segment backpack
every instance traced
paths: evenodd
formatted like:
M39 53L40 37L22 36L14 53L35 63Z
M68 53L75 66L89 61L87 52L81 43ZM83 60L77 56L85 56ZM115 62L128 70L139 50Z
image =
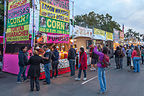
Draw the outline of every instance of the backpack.
M108 57L105 53L103 59L103 61L101 63L101 64L103 68L108 68L106 67L110 66L109 55Z

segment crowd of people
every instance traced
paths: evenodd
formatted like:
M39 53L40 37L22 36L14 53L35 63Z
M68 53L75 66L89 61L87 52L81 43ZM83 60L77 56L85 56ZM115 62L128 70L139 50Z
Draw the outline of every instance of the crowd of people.
M140 60L142 60L142 64L144 64L144 47L142 46L118 46L115 51L115 52L110 48L107 45L102 48L100 45L95 46L91 45L90 48L89 52L91 60L91 66L90 70L92 70L96 71L97 67L98 69L98 77L100 85L100 92L98 93L102 94L106 92L106 82L105 69L112 64L110 64L110 59L114 57L115 57L116 69L123 69L124 65L123 67L124 57L128 56L127 57L127 66L130 66L130 69L134 72L140 72ZM23 81L27 80L27 78L30 78L30 85L31 91L34 91L34 81L36 84L36 90L39 91L40 89L39 79L40 75L40 65L41 63L44 64L45 74L46 78L43 84L48 85L51 83L51 79L57 78L58 74L59 54L58 50L57 50L56 46L53 46L51 50L48 46L43 46L42 49L46 52L43 52L45 53L40 55L40 49L36 47L34 51L33 56L32 55L28 61L27 47L25 46L23 47L22 47L19 53L19 72L17 80L17 83L21 83ZM68 57L70 68L71 71L70 76L75 77L75 72L78 67L78 74L77 78L75 78L76 81L80 81L81 80L81 76L82 70L84 75L83 80L86 81L87 79L87 70L88 66L87 61L87 54L82 46L80 49L80 52L77 53L75 47L74 49L72 44L68 52ZM28 64L30 67L28 72L28 76L26 77L25 73ZM52 66L52 77L50 77L50 66ZM78 64L76 64L77 57L79 60ZM22 80L21 78L23 77L23 79ZM79 53L79 58L78 56Z

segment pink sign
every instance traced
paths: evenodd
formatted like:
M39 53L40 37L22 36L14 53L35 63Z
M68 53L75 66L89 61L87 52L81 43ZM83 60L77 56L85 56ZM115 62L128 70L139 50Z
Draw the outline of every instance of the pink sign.
M19 62L18 58L18 55L16 54L4 54L4 58L3 71L6 72L14 74L18 74L19 70L18 60ZM27 73L29 68L27 66L27 69L26 73Z
M67 10L69 10L69 0L47 0L46 2L61 8L63 8ZM45 3L45 0L41 0L44 1Z
M9 10L8 13L8 18L12 18L24 15L28 13L30 13L30 4L28 4L30 3L26 4L15 9Z
M69 35L67 34L61 34L63 35L55 34L47 34L47 43L69 43Z

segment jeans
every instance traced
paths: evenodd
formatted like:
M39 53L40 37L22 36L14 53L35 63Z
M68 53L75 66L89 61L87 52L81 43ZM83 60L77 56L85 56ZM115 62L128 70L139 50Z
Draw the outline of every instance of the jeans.
M60 62L56 61L53 61L52 64L52 77L54 77L55 69L56 71L56 76L55 77L59 76L58 75L58 63Z
M133 59L134 63L134 72L140 72L140 59L142 58L138 57L134 57Z
M71 76L74 76L75 74L75 60L69 60L70 68L71 72Z
M21 82L22 80L21 81L21 76L23 76L23 80L26 80L27 79L25 74L26 68L26 66L19 66L19 73L17 78L17 82Z
M46 64L44 66L46 79L46 83L49 84L50 84L50 63Z
M98 67L98 77L100 85L101 91L101 92L105 92L106 90L106 83L105 72L105 68L102 68Z
M78 77L79 78L81 78L81 74L82 70L79 70ZM83 70L84 76L85 79L86 77L86 70Z
M38 77L33 78L35 77L30 77L30 86L31 90L34 90L34 80L36 84L36 90L40 90L39 79Z

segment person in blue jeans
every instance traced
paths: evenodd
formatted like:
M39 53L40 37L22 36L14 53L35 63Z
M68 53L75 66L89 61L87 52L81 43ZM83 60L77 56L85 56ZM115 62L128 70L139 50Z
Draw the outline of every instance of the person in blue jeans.
M76 51L73 47L73 45L70 45L70 49L68 53L68 58L70 66L71 74L71 76L74 76L75 74L75 63L76 55Z
M100 85L100 92L97 93L100 94L104 94L106 91L106 80L105 73L105 69L102 65L103 59L106 54L107 56L108 51L107 47L103 47L103 51L102 52L98 52L97 49L97 47L95 47L94 49L95 55L96 53L99 57L99 62L97 63L98 71L98 77ZM108 59L109 59L109 58L108 57Z
M28 62L27 48L28 47L24 46L23 47L22 46L18 56L19 60L19 64L18 62L19 66L19 71L17 79L17 83L21 83L22 82L21 78L22 76L24 81L27 79L25 74L26 68L26 66Z
M49 84L50 84L50 72L51 60L51 56L52 54L50 50L47 46L44 46L43 48L45 52L44 56L42 57L44 60L44 66L46 79L44 82L44 85Z
M140 63L141 57L140 59L141 53L138 47L136 46L132 53L132 55L134 66L134 72L140 72Z

